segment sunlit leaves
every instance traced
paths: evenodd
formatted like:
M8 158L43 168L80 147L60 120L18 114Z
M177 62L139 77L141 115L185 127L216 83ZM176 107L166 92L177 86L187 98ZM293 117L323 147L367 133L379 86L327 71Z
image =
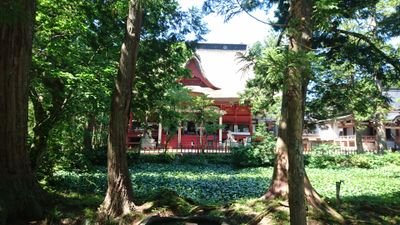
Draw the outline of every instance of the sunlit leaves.
M233 169L229 166L217 165L197 166L193 165L161 164L140 164L130 169L134 192L137 197L144 199L152 193L162 188L167 188L176 191L179 195L193 199L199 202L206 202L211 203L224 204L241 199L257 198L264 192L267 185L272 174L272 168L261 168ZM336 181L345 180L341 187L341 195L342 199L366 196L386 197L393 196L392 198L385 200L396 204L400 204L400 198L394 198L400 184L400 180L396 179L400 170L399 166L381 167L374 169L360 169L356 168L330 169L307 169L307 173L313 185L323 197L334 199L336 195ZM104 168L90 173L80 173L61 171L55 172L54 179L63 189L71 191L77 191L81 193L104 193L106 186L106 172Z

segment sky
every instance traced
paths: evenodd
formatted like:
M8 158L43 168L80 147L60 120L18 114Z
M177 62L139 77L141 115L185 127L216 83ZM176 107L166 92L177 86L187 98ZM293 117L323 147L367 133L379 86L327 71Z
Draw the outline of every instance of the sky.
M208 25L209 33L205 36L206 42L211 43L247 44L250 45L258 41L263 41L272 30L269 26L255 20L245 13L242 13L232 18L232 19L225 23L223 17L215 14L212 14L205 17L205 21ZM201 8L204 1L202 0L178 0L178 1L183 9L186 9L193 6ZM266 20L265 12L257 11L251 14L262 20ZM389 43L398 48L400 45L400 36L389 41ZM270 14L268 18L273 18Z
M205 17L205 21L208 25L209 33L205 36L206 42L211 43L218 43L241 44L246 44L250 45L258 41L263 41L271 30L269 26L255 20L245 13L240 14L235 16L225 24L224 17L214 14L209 15ZM178 0L178 1L183 9L189 8L193 6L201 8L203 0ZM266 12L258 11L251 14L259 18L266 18L265 13Z

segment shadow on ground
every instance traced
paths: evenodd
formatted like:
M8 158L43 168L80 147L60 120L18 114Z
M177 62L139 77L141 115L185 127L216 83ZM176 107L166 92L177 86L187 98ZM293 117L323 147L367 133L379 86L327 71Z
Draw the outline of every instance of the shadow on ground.
M391 193L384 195L377 196L361 195L363 196L348 197L344 198L340 207L336 207L346 218L348 224L370 224L391 225L400 224L400 191L398 192Z

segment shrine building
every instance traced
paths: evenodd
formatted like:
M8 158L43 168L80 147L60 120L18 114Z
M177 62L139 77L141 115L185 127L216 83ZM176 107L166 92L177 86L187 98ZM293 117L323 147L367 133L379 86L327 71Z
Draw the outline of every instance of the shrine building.
M192 96L200 95L204 95L213 101L213 105L219 108L220 113L218 118L219 130L213 135L205 135L201 141L199 139L197 124L191 121L184 122L170 141L169 139L167 148L185 148L192 147L201 143L211 147L219 147L227 144L228 141L241 142L246 141L251 136L254 131L257 120L253 119L250 106L239 104L239 95L244 91L247 80L254 77L253 70L243 70L243 65L238 58L240 53L244 53L247 49L246 44L221 44L201 43L197 45L195 54L186 64L186 68L190 71L191 77L179 80L190 92ZM165 145L167 136L161 124L152 124L151 138L154 140L154 144L158 146ZM134 127L134 122L131 116L127 136L127 145L132 146L140 143L140 140L143 135L140 131Z

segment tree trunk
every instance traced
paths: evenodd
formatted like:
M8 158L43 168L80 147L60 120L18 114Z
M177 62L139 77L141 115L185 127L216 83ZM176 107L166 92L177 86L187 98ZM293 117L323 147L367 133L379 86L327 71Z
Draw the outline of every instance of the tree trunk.
M28 76L31 63L32 49L32 41L35 6L35 1L31 0L18 1L10 0L4 0L0 9L0 56L0 171L0 224L12 224L11 220L16 219L30 219L42 216L41 207L38 200L40 199L40 190L35 178L30 167L29 159L27 151L27 130L28 108Z
M383 153L386 148L387 150L387 138L391 138L390 137L386 137L385 127L384 123L386 111L382 105L383 104L378 104L376 110L375 116L376 122L376 144L377 152L379 153ZM377 33L377 16L376 5L369 10L372 12L372 22L371 24L373 37L372 38L374 41L378 40ZM378 72L379 70L379 65L375 65L375 71L374 78L376 87L380 93L382 96L384 88Z
M278 198L287 199L289 191L288 182L288 161L287 138L286 129L288 109L288 102L287 95L282 95L281 112L281 117L279 122L277 142L276 145L276 153L275 151L276 156L274 165L274 169L272 179L268 190L262 198L265 199L271 199Z
M375 117L377 121L376 128L376 136L377 152L382 154L384 150L387 149L387 139L386 135L384 121L385 117L383 112L386 110L380 105L378 105L377 108L376 112ZM382 93L383 95L383 87L382 83L379 78L375 74L375 84L381 95Z
M108 160L108 187L106 195L100 209L104 214L116 217L130 213L134 208L132 186L126 158L126 134L129 118L132 87L135 71L139 44L142 13L138 0L131 0L129 3L129 12L127 20L127 28L124 40L121 49L121 54L119 64L119 69L112 98L111 112L107 152Z
M284 198L289 198L290 218L291 224L299 225L306 224L306 213L305 200L316 209L322 213L327 213L339 220L343 220L341 216L324 202L313 188L305 172L304 166L302 141L304 110L304 101L309 77L306 62L299 63L300 59L294 66L288 69L284 84L282 101L281 118L277 143L277 150L273 176L268 191L264 194L263 199ZM293 27L289 33L289 53L293 55L289 59L295 55L297 60L308 52L311 47L311 18L313 3L311 0L294 0L291 4L290 12L291 16L291 21L289 25Z
M288 72L285 79L283 96L285 94L290 102L287 106L288 113L287 120L287 140L286 140L288 152L289 166L288 171L289 197L290 223L293 225L306 225L306 210L304 185L305 173L303 155L302 137L303 129L303 120L304 118L303 107L305 96L303 96L303 80L308 79L307 68L303 65L309 62L296 63L298 64L288 68ZM294 57L300 57L310 50L311 44L311 17L313 4L311 0L293 0L290 8L292 19L291 23L295 25L297 29L288 33L289 43L289 52L296 53Z
M357 153L361 154L364 153L363 143L362 140L362 136L360 132L359 131L359 123L354 117L355 117L353 113L354 124L355 131L356 145L356 149Z
M383 119L384 117L382 113L378 112L376 115L377 120L376 129L376 134L377 152L379 153L383 153L386 148L387 150L387 142L385 128L383 121L385 119Z
M84 130L83 143L85 150L85 151L89 151L93 150L93 140L95 128L96 122L96 118L94 114L93 113L89 113L87 116L87 123Z

